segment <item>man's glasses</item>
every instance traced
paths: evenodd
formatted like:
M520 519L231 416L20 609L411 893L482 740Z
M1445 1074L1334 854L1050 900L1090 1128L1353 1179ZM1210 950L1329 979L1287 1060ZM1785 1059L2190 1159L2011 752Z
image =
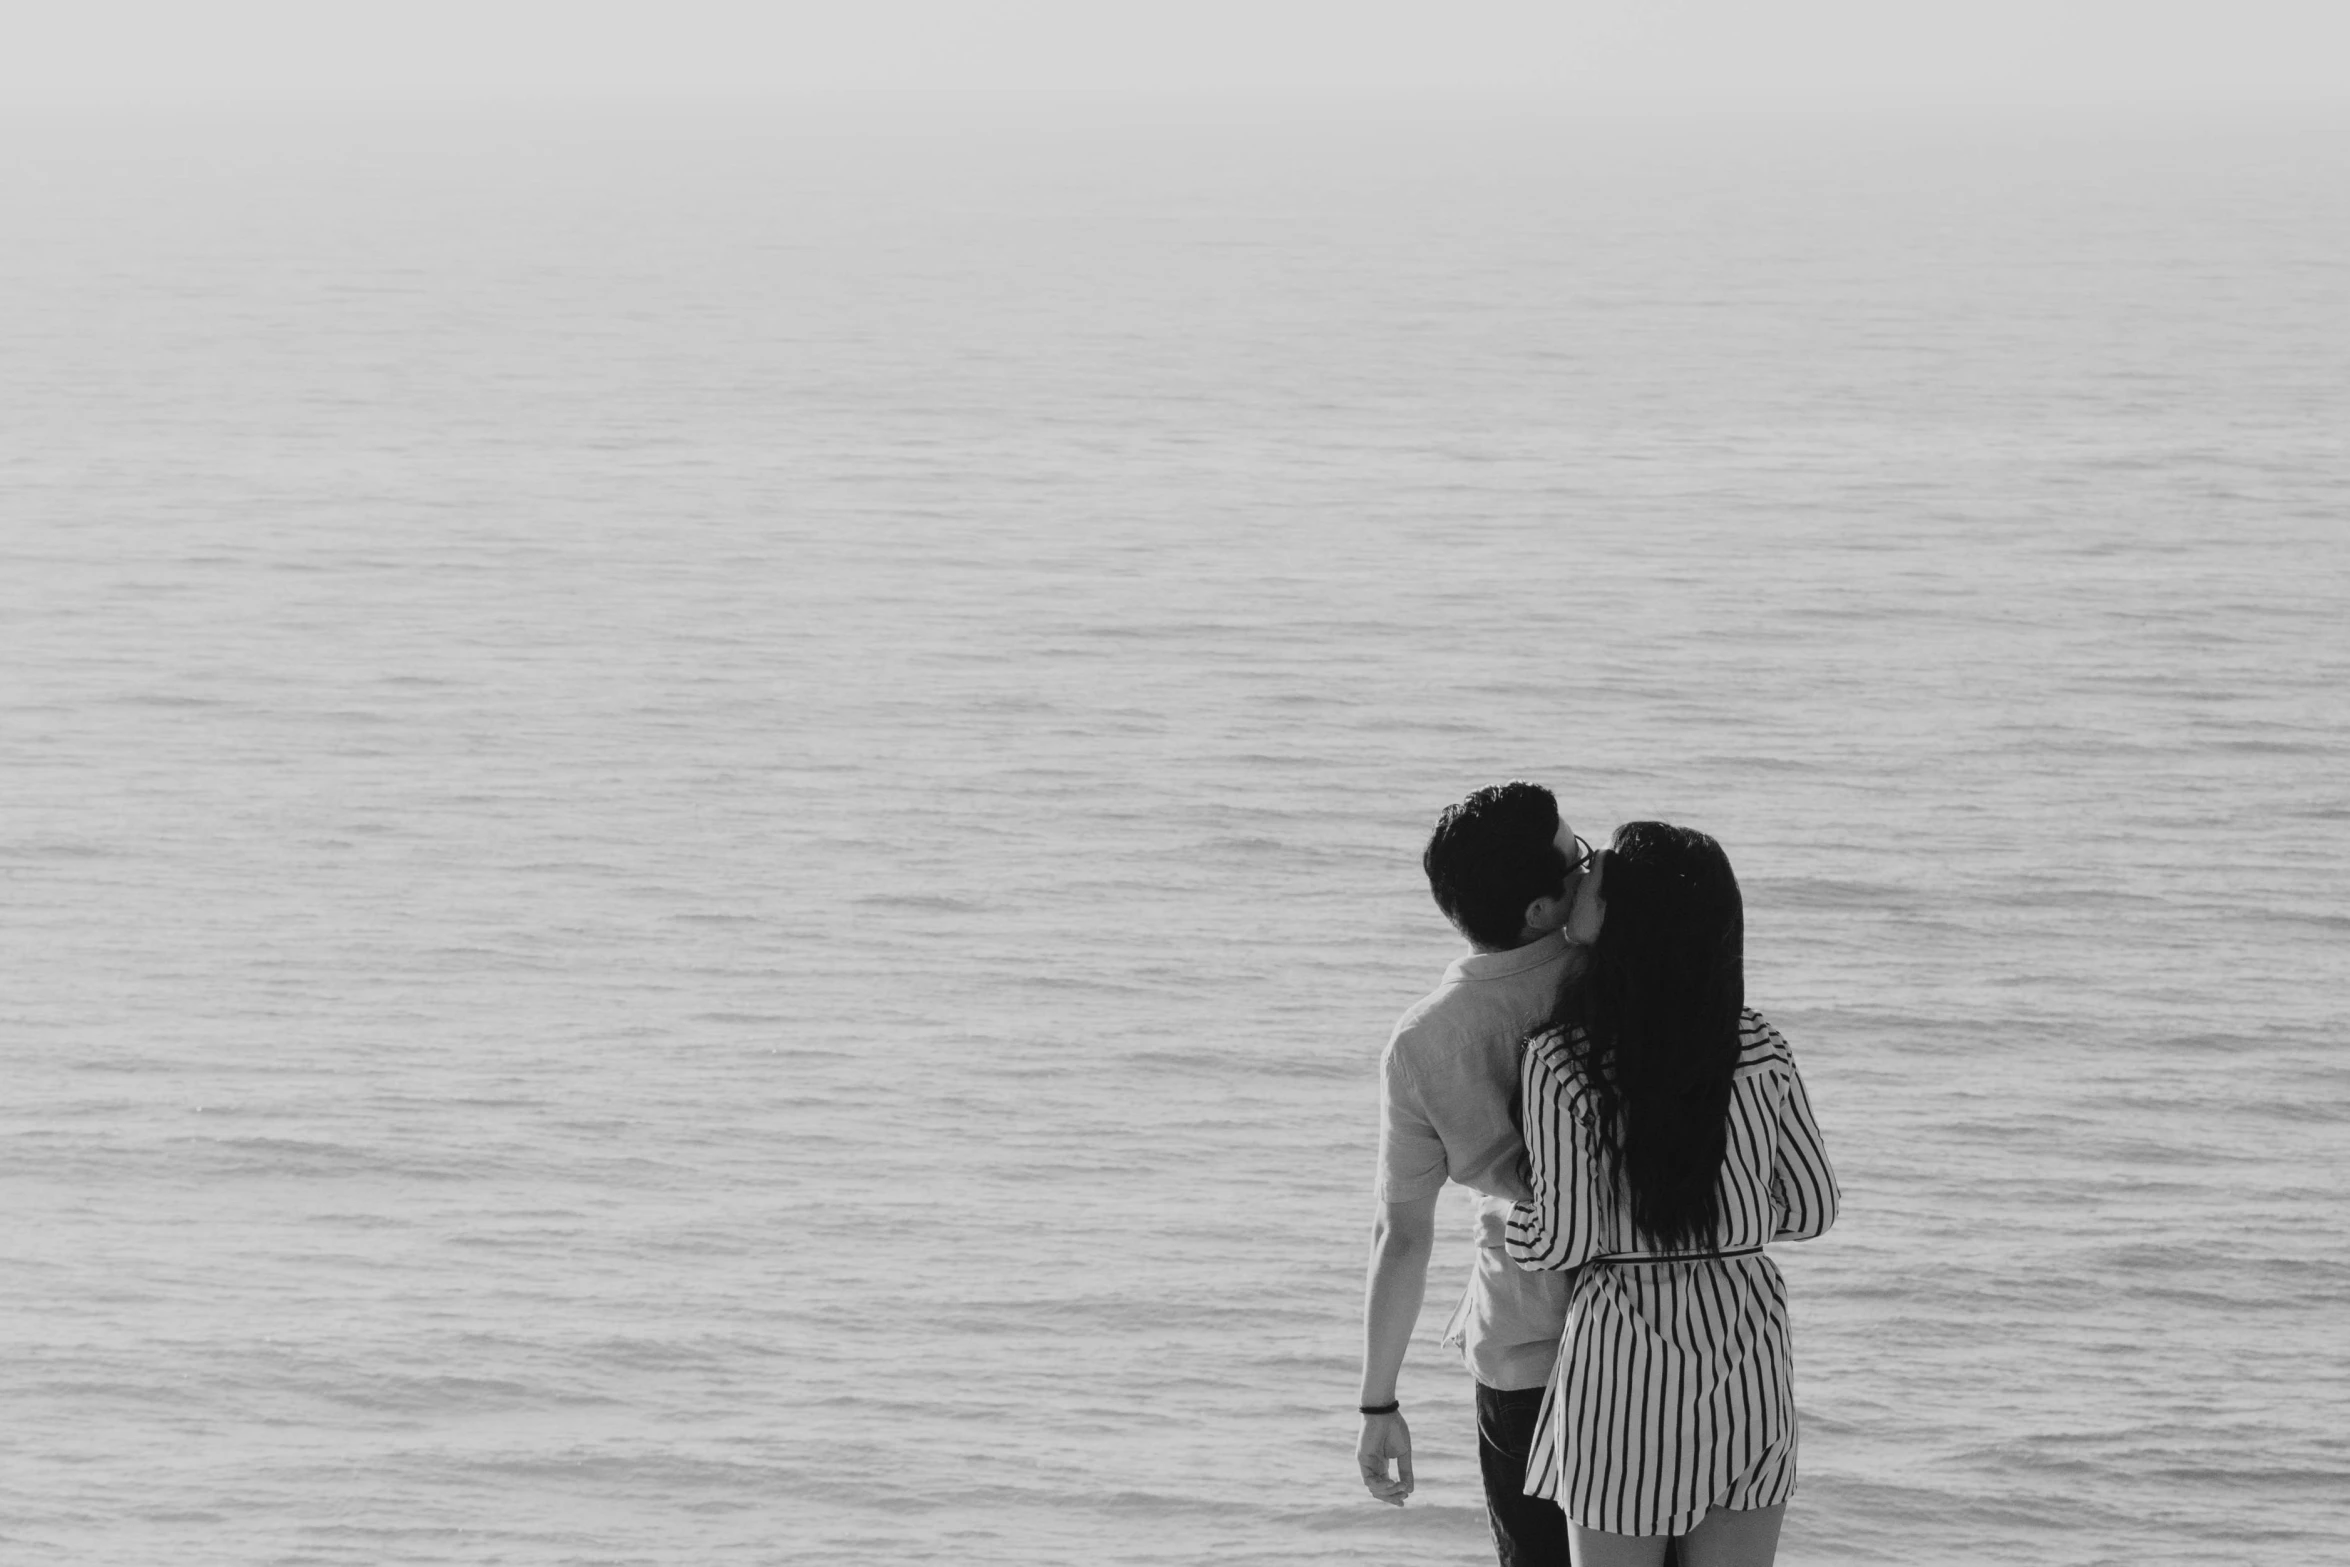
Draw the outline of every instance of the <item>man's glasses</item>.
M1572 839L1576 852L1567 869L1569 875L1577 874L1588 870L1594 862L1595 850L1580 834L1572 834Z

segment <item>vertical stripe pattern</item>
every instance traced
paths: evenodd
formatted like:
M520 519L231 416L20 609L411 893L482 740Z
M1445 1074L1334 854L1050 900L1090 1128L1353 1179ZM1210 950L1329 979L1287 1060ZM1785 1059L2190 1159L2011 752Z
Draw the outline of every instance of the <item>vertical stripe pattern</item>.
M1592 1106L1557 1034L1530 1043L1520 1073L1534 1201L1514 1207L1506 1233L1507 1252L1521 1267L1578 1270L1561 1350L1540 1418L1524 1489L1557 1501L1570 1519L1585 1527L1632 1535L1686 1534L1714 1507L1761 1508L1786 1500L1794 1490L1796 1439L1784 1282L1762 1249L1773 1240L1809 1239L1831 1227L1839 1194L1801 1078L1785 1040L1751 1008L1743 1014L1720 1190L1721 1225L1704 1256L1677 1260L1642 1249L1614 1173L1602 1165Z

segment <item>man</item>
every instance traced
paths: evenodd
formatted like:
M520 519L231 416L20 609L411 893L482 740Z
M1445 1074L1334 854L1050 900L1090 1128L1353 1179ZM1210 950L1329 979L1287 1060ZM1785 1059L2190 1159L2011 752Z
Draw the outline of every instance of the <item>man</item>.
M1502 1249L1510 1202L1526 1199L1524 1147L1512 1116L1521 1040L1549 1014L1572 951L1562 935L1591 852L1560 818L1553 794L1536 784L1513 782L1480 790L1441 813L1422 859L1435 902L1473 949L1448 967L1438 988L1403 1014L1382 1057L1382 1118L1375 1226L1366 1292L1359 1468L1370 1494L1399 1506L1413 1489L1410 1432L1395 1398L1398 1375L1422 1304L1438 1194L1448 1178L1478 1190L1478 1248L1474 1276L1445 1342L1459 1342L1477 1386L1480 1467L1501 1567L1568 1567L1564 1517L1554 1503L1521 1494L1527 1454L1563 1328L1572 1275L1520 1271Z

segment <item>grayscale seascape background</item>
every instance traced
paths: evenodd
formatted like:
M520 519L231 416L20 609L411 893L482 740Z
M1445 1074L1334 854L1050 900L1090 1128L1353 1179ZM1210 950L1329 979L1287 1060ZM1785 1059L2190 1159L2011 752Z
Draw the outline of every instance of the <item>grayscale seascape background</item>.
M1653 814L1718 833L1748 889L1751 994L1799 1052L1847 1193L1838 1229L1780 1255L1795 1307L1804 1473L1781 1560L1799 1564L2320 1562L2346 1556L2350 1147L2350 121L2337 114L1750 118L1269 117L1121 119L17 118L0 138L0 695L10 782L0 840L6 1242L0 1550L11 1563L1486 1563L1463 1373L1433 1342L1466 1265L1457 1203L1404 1387L1422 1490L1401 1514L1362 1496L1350 1450L1379 1045L1455 950L1416 868L1436 808L1506 775L1549 781L1587 836Z

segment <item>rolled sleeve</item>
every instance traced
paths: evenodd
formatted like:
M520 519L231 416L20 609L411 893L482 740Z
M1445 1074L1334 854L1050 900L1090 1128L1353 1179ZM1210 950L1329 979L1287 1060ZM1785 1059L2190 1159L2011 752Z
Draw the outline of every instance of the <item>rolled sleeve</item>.
M1400 1038L1390 1041L1381 1059L1381 1130L1375 1195L1381 1203L1415 1201L1439 1191L1450 1176L1445 1145L1429 1117L1419 1083L1411 1071L1407 1052L1397 1049Z
M1787 1084L1778 1119L1776 1148L1769 1189L1776 1225L1774 1239L1800 1240L1818 1237L1835 1223L1841 1198L1814 1113L1790 1051L1787 1064Z
M1584 1173L1590 1161L1580 1118L1571 1101L1568 1064L1554 1036L1533 1041L1523 1058L1521 1088L1533 1200L1513 1205L1505 1231L1505 1249L1512 1260L1525 1269L1564 1270L1578 1267L1596 1253L1601 1220L1596 1189Z

